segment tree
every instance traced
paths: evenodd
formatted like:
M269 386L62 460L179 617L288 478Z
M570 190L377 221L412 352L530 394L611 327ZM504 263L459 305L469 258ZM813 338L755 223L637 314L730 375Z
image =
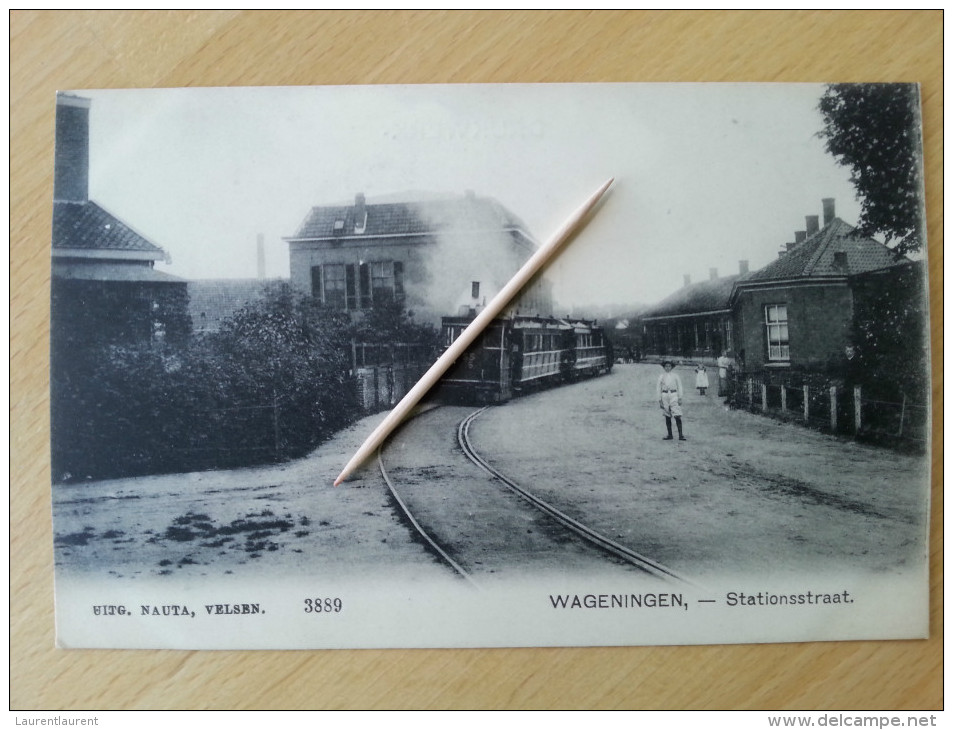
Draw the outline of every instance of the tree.
M349 372L351 325L346 313L332 311L284 284L271 287L261 299L236 312L214 333L189 338L167 337L158 342L94 342L69 361L69 366L55 369L52 392L52 459L54 479L100 478L248 465L303 455L361 414Z
M376 306L365 312L364 317L355 324L353 334L356 339L366 342L390 344L395 343L411 343L436 347L439 341L439 333L431 324L420 324L413 321L413 313L405 309L399 301L390 301Z
M350 323L347 314L323 306L284 283L270 288L260 300L244 308L223 323L221 330L210 338L210 365L221 370L218 379L227 389L228 402L235 404L274 404L280 413L268 416L277 420L277 451L283 456L299 456L351 421L357 414L356 400L348 380L350 344ZM248 432L263 431L260 427L249 425Z
M888 245L895 241L893 248L898 257L921 249L924 243L922 203L921 136L918 87L914 84L879 83L875 84L830 84L818 104L826 126L817 136L826 140L826 149L841 164L850 168L852 181L862 205L858 229L863 236L883 235Z

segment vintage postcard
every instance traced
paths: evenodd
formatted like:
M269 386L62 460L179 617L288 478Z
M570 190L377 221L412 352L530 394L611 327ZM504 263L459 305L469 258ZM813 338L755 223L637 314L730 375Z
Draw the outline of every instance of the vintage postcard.
M917 638L928 636L930 369L919 88L909 84L517 84L63 91L56 96L56 157L52 247L51 438L57 641L62 648L271 649L634 645ZM616 181L576 236L486 331L379 451L337 488L331 483L375 426L565 218L609 177Z

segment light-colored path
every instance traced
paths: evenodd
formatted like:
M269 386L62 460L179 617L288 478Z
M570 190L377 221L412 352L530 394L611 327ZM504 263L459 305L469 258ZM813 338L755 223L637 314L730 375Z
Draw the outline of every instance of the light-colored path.
M500 470L528 489L537 484L541 497L636 550L688 575L734 569L773 573L795 570L836 570L846 567L877 572L903 570L923 555L926 535L927 460L863 445L757 415L727 409L717 397L702 397L690 388L684 400L686 441L663 441L664 423L655 395L655 382L661 370L656 364L617 365L610 375L520 399L488 411L470 431L477 449ZM687 387L694 375L688 369L680 374Z

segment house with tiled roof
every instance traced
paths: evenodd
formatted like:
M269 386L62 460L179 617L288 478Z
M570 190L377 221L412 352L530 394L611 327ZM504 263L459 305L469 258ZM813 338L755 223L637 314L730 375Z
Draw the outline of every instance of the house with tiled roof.
M181 281L177 277L155 270L154 263L166 260L165 251L93 201L54 200L52 242L52 271L54 276L73 279L167 282Z
M168 336L183 336L188 328L186 281L155 269L155 263L167 260L166 251L88 197L89 140L90 100L60 93L57 97L55 162L51 257L52 337L55 357L67 342L122 343L145 342Z
M823 227L816 215L805 216L805 230L794 232L794 241L785 245L772 262L755 271L749 271L747 260L740 262L739 274L720 278L713 269L709 280L692 284L687 276L683 287L644 313L642 321L646 357L666 356L686 361L710 361L727 350L739 369L750 371L771 370L778 376L787 371L845 372L848 354L855 346L858 310L856 302L860 285L870 288L869 280L884 288L894 277L893 272L909 269L910 260L896 255L884 244L859 234L857 229L835 215L834 199L823 199ZM874 279L866 275L877 271Z
M468 192L461 196L406 199L395 202L370 202L359 192L351 205L314 206L294 234L285 238L289 246L291 284L331 307L351 312L356 317L374 307L397 305L413 313L417 322L438 323L442 316L463 314L480 309L512 276L537 248L537 243L524 224L496 200ZM525 313L548 315L552 313L551 285L540 277L523 292L515 308Z
M206 279L192 280L188 281L189 307L193 333L197 335L218 331L223 323L244 308L254 304L262 299L270 287L286 281L282 279Z
M854 277L865 272L890 268L908 260L898 257L882 243L858 234L857 229L835 216L833 199L824 199L824 227L819 225L817 216L806 216L806 231L795 233L795 241L784 248L773 262L736 282L731 293L730 304L733 315L737 350L745 369L802 370L835 372L844 368L847 350L852 346L852 330L854 319Z
M710 269L709 280L693 283L686 274L684 286L645 312L642 317L643 341L646 356L653 357L671 356L683 359L713 362L725 351L734 349L732 315L730 300L735 284L748 275L748 261L740 261L738 274L719 277L716 269Z

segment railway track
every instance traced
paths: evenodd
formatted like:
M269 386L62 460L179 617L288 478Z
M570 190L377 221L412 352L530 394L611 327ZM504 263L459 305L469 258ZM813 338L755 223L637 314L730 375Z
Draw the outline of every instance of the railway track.
M497 470L475 450L470 438L470 425L487 409L483 408L460 417L449 413L461 409L449 409L438 428L446 429L456 422L456 444L465 456L470 466L465 477L458 464L447 464L436 467L416 467L416 472L424 472L424 477L412 476L415 468L405 467L404 485L399 485L402 476L395 478L385 465L383 449L378 451L378 462L381 473L392 495L409 522L436 555L465 580L478 587L480 582L473 576L477 561L467 565L467 556L461 554L456 531L471 532L480 510L479 501L491 493L516 495L519 499L509 503L505 519L513 521L509 528L494 522L491 528L516 535L526 524L549 525L547 530L568 530L555 539L557 547L543 547L542 550L554 550L568 542L574 541L578 544L570 558L577 561L580 553L587 553L590 564L599 560L598 555L603 554L602 563L620 562L664 581L688 583L684 578L671 569L612 540L535 495ZM438 493L444 501L450 498L440 483L441 473L458 489L456 495L458 499L478 500L460 508L465 519L456 522L428 509ZM402 453L399 443L394 449L395 455ZM475 477L481 472L491 479ZM499 491L499 484L506 486L506 491ZM420 486L428 481L430 489ZM455 461L460 462L458 450ZM545 531L537 526L535 532ZM437 525L427 525L428 520Z
M458 429L458 441L465 454L475 464L524 499L584 539L603 550L659 578L688 583L685 579L669 568L614 541L566 514L562 511L528 491L494 468L474 449L469 436L470 425L487 409L484 407L472 413L460 422Z
M382 454L383 446L378 449L377 456L379 469L392 496L398 504L404 514L418 534L433 551L459 575L474 587L479 587L469 572L455 561L418 521L397 489L385 467Z

